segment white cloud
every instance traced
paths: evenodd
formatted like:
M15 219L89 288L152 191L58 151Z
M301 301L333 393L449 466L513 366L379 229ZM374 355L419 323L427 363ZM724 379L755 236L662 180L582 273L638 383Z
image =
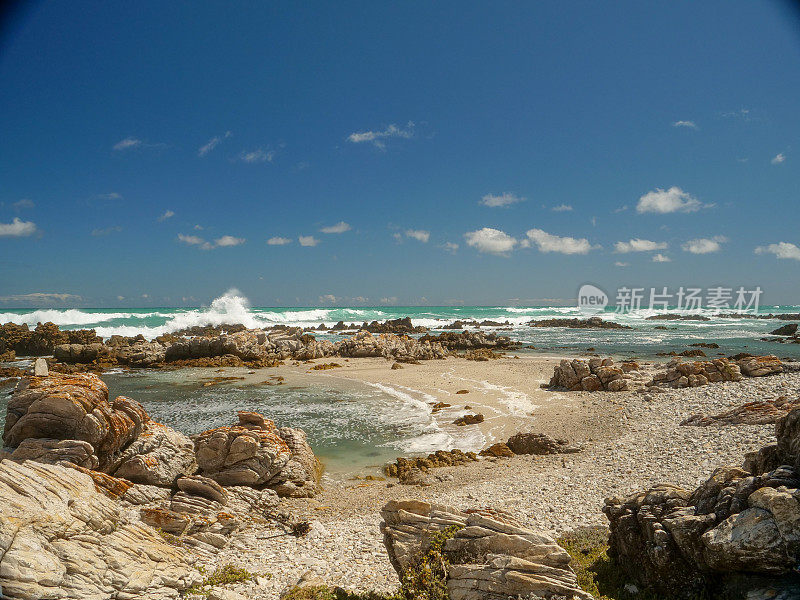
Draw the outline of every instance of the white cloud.
M229 235L224 235L214 241L215 247L231 247L241 245L246 242L246 238L240 238Z
M749 114L751 109L740 108L739 110L723 112L719 114L725 118L741 118L745 120L750 120Z
M260 148L249 152L243 150L238 157L240 161L251 164L270 162L274 159L275 151L266 151Z
M278 246L290 244L293 241L289 238L281 237L275 236L277 237L272 237L267 240L267 244L273 246Z
M701 238L690 240L683 244L682 245L682 249L693 254L705 254L718 252L721 248L721 244L728 241L726 237L722 236L716 236L712 238Z
M198 150L198 156L202 157L206 155L214 149L219 143L225 139L229 138L233 135L230 131L226 131L223 136L216 136L211 138L205 145L201 146Z
M334 225L326 227L321 228L320 232L328 234L340 234L351 230L351 226L347 223L342 220Z
M423 243L427 243L429 241L430 233L429 231L421 230L409 230L411 229L405 231L406 237L412 238L417 240Z
M204 250L210 250L221 247L229 247L236 246L246 243L246 238L240 238L229 235L225 235L218 238L212 242L207 241L201 237L193 235L178 234L177 239L184 244L197 246Z
M652 262L661 263L671 262L671 259L667 256L664 255L660 253L656 253L652 258Z
M554 212L564 212L573 211L573 207L571 205L563 204L559 204L561 205L554 206L551 210Z
M415 124L409 121L404 129L392 123L382 131L367 131L351 133L346 139L352 143L371 143L376 147L383 150L386 144L385 140L396 138L408 139L413 137Z
M0 237L27 237L36 234L38 231L36 224L31 221L23 221L16 216L11 223L0 223Z
M10 295L6 296L0 296L0 302L8 303L13 302L20 302L37 304L44 303L74 301L82 301L82 296L66 293L50 293L34 292L36 293Z
M613 213L620 213L628 210L629 207L626 205L624 205L614 210Z
M328 303L333 304L337 302L337 297L332 294L326 294L328 295L319 296L318 300L320 304L321 303Z
M695 122L688 120L680 120L675 122L671 125L674 127L682 127L686 128L697 129L697 126Z
M459 248L459 244L451 242L445 242L445 243L440 246L444 249L444 250L453 254L455 254Z
M177 237L179 241L188 245L201 245L207 242L202 238L198 236L190 235L178 234Z
M122 231L122 226L109 226L111 227L96 229L92 229L91 235L96 237L105 236L109 235L113 233Z
M614 266L619 267L628 267L630 263L621 261L616 261L614 264Z
M773 254L779 259L791 259L800 261L800 247L792 243L786 242L779 242L763 246L758 247L754 250L756 254L764 254L768 253Z
M17 211L24 209L31 209L35 207L35 203L29 199L22 199L13 203L12 206Z
M380 303L383 304L396 304L398 300L397 297L393 296L391 297L383 297L380 299Z
M158 217L157 221L161 222L165 221L173 217L176 214L171 210L166 210L162 215Z
M666 190L659 188L649 192L640 197L636 208L638 213L645 213L649 212L663 214L678 212L695 212L704 206L698 200L678 187L674 186Z
M500 194L488 194L483 196L479 203L488 207L501 207L508 206L512 204L524 201L525 199L512 193L507 192Z
M140 140L132 137L128 137L120 141L113 146L113 151L121 151L129 149L141 147L144 143Z
M771 164L775 165L784 163L786 159L786 156L782 153L780 153L771 159Z
M126 298L124 296L120 295L118 295L117 298L118 301L122 301Z
M93 197L99 200L118 200L122 199L122 195L116 192L108 192L110 193L98 194Z
M479 252L505 256L517 246L519 241L500 230L484 227L484 228L463 234L468 245L477 249Z
M303 236L302 235L298 237L299 244L304 247L313 247L319 244L319 240L312 236L313 235Z
M620 241L615 243L615 252L619 253L640 252L646 252L667 249L668 245L666 242L657 242L649 240L636 238L626 242Z
M586 238L582 238L578 239L570 237L562 237L550 234L540 229L531 229L526 232L528 239L537 245L539 251L545 253L554 252L566 254L586 254L592 250L598 248L598 246L592 246Z

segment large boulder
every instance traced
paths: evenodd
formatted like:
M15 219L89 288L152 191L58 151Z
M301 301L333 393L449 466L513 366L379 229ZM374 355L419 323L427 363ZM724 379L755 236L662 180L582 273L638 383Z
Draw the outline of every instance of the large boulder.
M615 366L613 359L609 358L604 359L594 358L587 361L579 359L568 360L564 359L555 367L553 375L549 383L549 387L564 388L570 391L610 391L614 392L627 391L631 389L631 375L622 368Z
M772 354L767 356L755 356L742 358L738 362L739 367L743 375L750 377L758 377L782 373L784 369L783 365L780 359Z
M723 467L716 470L708 480L692 492L667 484L624 498L608 498L603 509L611 524L610 553L635 583L667 598L690 598L701 592L728 593L730 598L759 597L770 588L775 598L780 590L800 590L800 576L795 567L800 561L800 472L797 467L800 456L800 409L795 409L776 423L777 443L747 457L743 468Z
M668 363L665 369L654 374L653 379L646 385L651 386L677 388L698 387L712 383L731 381L740 381L742 377L742 372L739 365L725 358L719 358L709 361L689 361L683 362L679 359Z
M289 428L278 429L275 424L258 413L238 411L239 423L233 426L220 427L200 433L194 437L196 458L201 475L212 479L225 486L270 487L283 496L312 496L316 494L322 469L306 440L305 432Z
M419 339L391 334L381 334L376 336L367 331L361 331L355 335L336 343L336 352L339 356L356 358L363 357L381 357L403 361L427 360L445 358L446 353L439 342L429 340L424 337Z
M197 469L193 442L185 435L159 423L150 420L146 427L136 439L116 457L107 470L116 477L124 478L136 483L171 487L180 476L193 474Z
M29 461L22 463L2 459L0 467L0 588L5 597L26 600L50 599L75 600L110 598L147 598L151 600L177 599L180 593L203 578L191 565L193 559L184 549L168 544L153 528L136 521L126 521L119 504L99 491L90 476L75 469Z
M8 404L3 440L5 445L14 448L29 438L84 441L92 445L101 467L115 454L136 439L149 419L141 405L129 398L118 397L113 403L109 402L107 385L95 375L88 373L66 375L55 373L45 377L21 378Z
M462 511L451 507L414 500L388 502L380 512L384 520L381 526L385 545L393 566L401 578L418 564L428 550L435 535L447 531L451 534L442 547L442 558L450 563L446 570L446 583L450 600L502 600L519 597L561 598L591 600L592 596L580 589L575 575L569 565L571 559L568 553L548 536L525 528L501 511L487 510Z

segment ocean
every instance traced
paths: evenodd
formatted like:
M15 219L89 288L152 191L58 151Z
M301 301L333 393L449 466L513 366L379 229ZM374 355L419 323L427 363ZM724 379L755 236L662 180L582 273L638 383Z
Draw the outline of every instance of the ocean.
M347 476L355 472L375 472L382 464L396 456L453 448L477 451L488 441L465 428L454 428L438 422L431 410L432 398L419 391L398 386L357 382L338 377L279 372L287 378L283 386L264 385L268 376L277 372L266 368L258 380L207 386L207 378L218 374L206 369L184 369L176 371L113 371L103 374L112 398L122 394L140 401L152 417L189 434L233 422L236 410L256 410L270 417L279 425L305 428L312 446L333 475ZM434 329L458 320L509 322L506 330L499 332L525 344L521 352L548 355L579 355L588 352L619 357L665 360L659 353L685 350L693 343L716 342L721 348L706 351L709 355L747 352L800 360L800 344L779 344L759 340L772 330L791 321L721 318L712 311L700 311L709 321L655 321L646 319L656 312L644 310L620 315L608 309L601 317L633 327L615 330L599 329L532 328L525 324L535 319L584 317L576 307L531 306L367 307L253 307L240 295L228 292L204 308L20 309L0 311L0 323L12 322L33 327L39 322L52 321L64 329L94 328L99 336L143 334L147 339L193 326L241 323L250 328L286 325L305 327L332 326L341 321L349 323L410 317L413 323ZM800 305L762 306L761 313L800 313ZM0 383L0 427L4 418L5 404L13 382ZM342 336L322 331L314 334L337 341ZM244 373L225 371L224 375Z

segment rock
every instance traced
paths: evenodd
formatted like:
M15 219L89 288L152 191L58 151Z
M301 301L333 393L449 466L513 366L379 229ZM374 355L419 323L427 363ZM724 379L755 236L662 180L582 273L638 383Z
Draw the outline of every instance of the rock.
M610 523L611 532L609 553L636 584L671 598L689 598L713 585L718 592L735 590L739 597L758 597L767 581L777 598L780 591L800 589L800 579L795 569L800 556L800 473L797 469L800 446L800 409L794 409L776 423L777 444L747 455L744 470L736 467L723 467L716 470L708 480L691 493L674 486L661 485L623 499L607 498L604 509Z
M65 600L81 600L89 598L146 598L154 600L175 599L178 594L201 580L201 576L190 566L194 559L183 549L169 544L152 528L137 521L125 522L119 504L98 491L89 475L74 469L28 461L21 464L4 459L0 464L0 578L0 588L5 596L22 600L35 600L46 598Z
M54 373L46 377L23 378L19 381L8 404L3 440L6 446L16 447L28 438L41 438L63 440L78 440L88 442L93 448L101 468L117 452L128 445L137 437L148 420L146 412L136 401L120 396L113 403L109 403L107 387L97 376L89 373L69 375Z
M370 324L364 323L360 329L373 333L398 333L402 334L417 333L426 333L429 328L422 326L413 326L412 322L410 317L405 317L392 320L387 320L383 322L374 321Z
M414 500L402 500L388 502L381 511L382 518L381 529L390 560L399 576L416 564L427 550L432 536L450 527L457 529L444 543L442 554L451 563L446 572L448 597L452 600L505 600L510 597L564 598L591 600L592 596L579 588L576 576L569 566L571 556L548 536L522 527L502 511L486 509L465 512L451 507Z
M588 328L611 329L631 329L631 327L616 322L603 320L601 317L594 317L583 319L572 318L570 319L564 318L556 318L541 320L533 320L525 324L531 327L552 327L575 328L583 329Z
M770 332L770 335L791 336L797 333L798 329L798 324L788 324L774 330Z
M160 486L172 486L179 477L193 474L197 469L193 442L185 435L159 423L150 421L135 441L122 451L106 469L117 477L124 478L136 483Z
M711 383L726 381L741 381L742 373L738 365L725 358L720 358L709 361L695 361L683 362L679 360L673 361L666 365L665 370L655 373L647 386L657 386L674 388L697 387Z
M790 400L785 396L780 396L779 399L749 402L735 408L716 415L707 416L696 414L682 421L681 425L706 426L717 425L715 426L749 424L763 424L776 423L778 419L785 416L795 408L800 407L800 398Z
M319 483L323 470L323 466L314 454L312 449L307 440L307 435L302 429L284 427L277 430L279 434L291 451L291 458L278 477L272 479L269 485L282 497L313 497L319 490Z
M507 440L507 445L514 454L542 455L551 454L573 453L581 451L580 447L572 446L565 440L559 439L555 439L545 434L539 433L518 433Z
M219 588L214 588L209 592L208 596L208 600L247 600L247 597L232 590L221 589Z
M515 453L511 450L507 444L503 443L496 443L484 449L479 452L479 456L505 457L509 457L514 456Z
M477 414L467 414L460 417L453 421L454 424L460 426L472 425L482 423L484 420L484 415L479 413Z
M375 336L367 331L361 331L355 335L338 342L335 347L336 355L353 358L364 357L381 357L406 362L420 360L443 359L446 355L446 351L439 342L430 339L430 336L424 336L418 339L390 334L382 334Z
M625 369L614 366L612 358L601 359L593 358L588 361L577 359L569 360L565 359L561 360L559 365L555 367L554 374L549 383L549 387L564 388L571 391L626 391L630 389L628 373L637 370L632 367L637 363L627 362Z
M39 377L48 377L48 366L46 360L42 358L37 358L34 364L34 376Z
M256 413L239 411L239 425L222 427L203 432L195 436L195 455L201 474L214 480L224 486L232 485L263 486L275 489L279 495L308 497L316 494L322 468L306 440L305 433L300 430L288 428L277 429L273 422Z
M212 479L196 475L179 477L176 483L178 487L181 491L191 495L200 496L217 502L222 506L226 505L228 501L228 495L224 488Z
M746 357L741 359L737 362L743 375L750 377L758 377L781 373L783 372L783 365L779 358L775 356L770 355L768 356L760 356Z
M478 460L477 455L473 452L464 452L458 449L454 449L450 451L441 450L430 454L426 457L416 457L412 458L398 457L395 463L389 464L384 468L384 472L391 477L397 477L401 483L406 483L413 478L411 473L415 471L420 471L424 473L433 468L462 465ZM418 476L414 473L414 477Z
M77 440L59 440L43 438L29 438L22 441L10 455L11 459L19 462L29 460L50 464L59 464L66 462L89 469L97 469L98 461L93 448L88 442Z
M56 346L64 344L85 344L102 342L102 338L97 337L94 330L82 330L60 331L57 325L49 322L43 324L39 323L34 330L30 331L27 325L17 325L10 323L0 326L0 348L13 349L17 356L40 356L53 354Z
M495 333L487 333L480 331L472 332L468 331L464 331L459 333L451 332L445 332L435 336L427 335L421 337L419 342L427 342L440 345L449 351L486 349L495 350L512 350L520 347L521 343L512 340L506 336L499 336Z

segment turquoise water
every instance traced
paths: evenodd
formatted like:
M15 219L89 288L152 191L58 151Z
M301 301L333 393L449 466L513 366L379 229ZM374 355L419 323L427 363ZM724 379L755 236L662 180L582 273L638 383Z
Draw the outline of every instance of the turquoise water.
M94 328L100 336L143 334L148 338L194 326L240 323L252 328L280 325L315 327L322 323L329 327L340 321L359 324L365 321L392 319L409 316L414 324L435 328L457 320L487 320L509 322L510 330L502 333L541 352L554 353L577 352L593 346L598 353L652 357L657 353L672 349L680 351L689 344L704 341L719 343L723 353L750 352L756 354L775 353L783 357L800 358L800 345L765 343L758 339L785 322L766 320L718 318L714 312L706 310L699 313L709 317L711 321L647 321L656 311L644 310L618 315L609 307L602 317L632 326L634 330L580 330L531 328L524 324L533 319L583 317L576 307L533 306L529 307L505 306L405 307L398 306L362 307L250 307L246 299L230 291L213 301L208 307L132 309L19 309L0 312L0 322L26 323L33 327L39 322L51 321L65 329ZM760 313L800 313L800 305L786 306L761 306ZM317 336L339 339L336 335L317 332ZM667 330L658 330L656 326L666 326Z
M454 437L438 426L430 412L431 397L404 388L351 382L331 376L309 378L282 368L279 373L287 377L286 385L272 386L263 383L274 371L267 368L249 376L246 369L202 370L110 372L103 375L112 396L127 395L141 402L152 417L189 434L234 422L236 410L256 410L284 425L304 428L314 449L332 474L371 471L396 456L445 448L478 449L482 440ZM720 350L704 350L709 356L747 352L800 360L800 344L776 344L759 340L786 321L721 318L706 310L709 321L647 321L652 310L619 315L608 309L602 316L634 328L621 330L533 328L524 324L533 319L584 317L576 307L537 306L533 307L361 307L301 308L249 307L245 298L229 293L213 301L209 307L137 309L19 309L0 312L0 322L26 323L33 328L38 322L52 321L64 329L94 328L100 336L140 334L149 338L193 326L241 323L248 327L333 325L339 321L358 323L411 316L413 324L436 328L456 320L509 321L508 330L500 332L531 347L521 351L555 355L583 354L590 348L601 355L653 358L660 352L685 350L693 342L717 342ZM204 378L219 375L246 376L256 380L204 386ZM13 382L0 382L0 428L4 417L6 401ZM797 313L800 306L762 306L760 313ZM317 331L315 335L335 340L341 336Z

